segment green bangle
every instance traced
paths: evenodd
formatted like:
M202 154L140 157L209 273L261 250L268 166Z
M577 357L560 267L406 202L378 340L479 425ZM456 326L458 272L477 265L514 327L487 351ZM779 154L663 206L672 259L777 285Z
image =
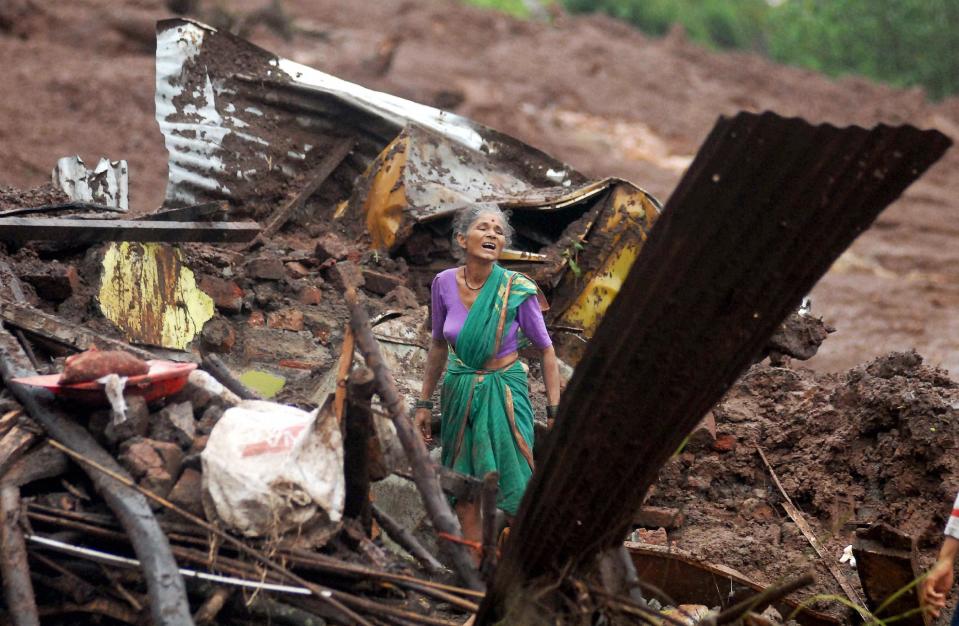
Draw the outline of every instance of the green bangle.
M429 400L417 400L413 406L417 409L424 408L432 410L434 406L433 401Z
M559 405L550 405L546 407L547 415L548 419L555 419L558 413Z

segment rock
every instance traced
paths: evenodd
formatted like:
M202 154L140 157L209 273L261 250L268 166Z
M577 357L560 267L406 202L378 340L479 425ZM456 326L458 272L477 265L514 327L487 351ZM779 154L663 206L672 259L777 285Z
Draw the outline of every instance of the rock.
M196 430L198 435L208 435L224 413L224 408L218 404L212 404L206 408L197 424Z
M217 309L228 314L235 314L241 312L243 302L244 292L235 282L211 276L205 276L200 280L199 288L212 298Z
M303 263L296 261L290 261L285 264L288 272L292 276L298 278L303 278L309 276L310 271Z
M419 302L414 291L403 285L399 285L386 294L382 301L384 305L399 309L415 309L420 307Z
M228 353L234 346L236 342L236 333L232 325L223 319L212 319L205 324L201 333L201 339L204 346L212 352L223 353Z
M179 475L184 456L182 449L177 444L162 441L144 440L147 443L152 446L162 460L162 467L171 477L175 477Z
M71 296L79 289L80 281L76 267L72 265L63 265L56 261L52 261L36 271L28 271L20 275L21 279L33 286L38 296L46 300L57 302L61 302Z
M316 360L325 360L329 358L329 352L325 348L315 345L310 332L306 331L296 332L271 328L249 327L244 334L244 357L249 360L270 363L286 358L297 359L315 359L317 354L322 354L324 358Z
M274 257L262 256L251 259L245 263L244 268L245 273L248 278L252 278L266 280L280 280L286 277L286 269L282 261Z
M322 262L331 259L338 261L345 259L348 255L349 249L339 236L332 232L328 232L317 239L314 255L318 261Z
M317 287L313 285L306 285L299 291L298 298L302 304L311 305L318 305L322 300L322 291Z
M631 538L634 542L655 545L660 545L664 546L668 545L668 537L667 532L664 528L660 528L653 530L644 529L637 529L632 533Z
M683 525L684 521L684 517L680 510L675 508L671 508L650 506L643 506L634 516L633 520L635 525L642 526L648 528L658 528L675 529Z
M711 448L716 440L716 425L715 418L712 412L709 411L689 437L686 447L686 451L697 452L702 450Z
M363 269L362 273L364 280L364 289L380 296L384 296L399 286L405 286L405 281L401 278L389 274L368 269Z
M174 480L166 470L161 467L155 467L148 470L146 474L139 483L141 487L165 499L170 492L174 484ZM158 506L154 501L149 500L152 509Z
M346 287L344 283L344 277L352 286L359 287L364 287L364 279L363 273L358 265L351 261L341 261L327 271L327 278L331 285L340 291L344 291Z
M181 402L168 405L155 416L150 432L151 438L168 442L175 443L183 448L189 448L196 434L196 424L193 413L193 405L189 402Z
M292 331L302 331L305 327L303 312L295 308L287 308L272 312L267 315L267 327Z
M170 492L168 498L172 503L189 512L200 517L204 516L202 501L202 476L200 472L194 469L184 469L182 474Z
M712 483L712 479L708 477L698 476L689 476L687 479L687 485L691 488L703 491L708 490Z
M257 310L252 312L247 320L247 325L255 327L261 327L265 326L266 322L265 314L261 311Z
M130 441L124 446L118 458L121 465L130 473L133 478L138 480L146 475L147 471L153 468L163 468L164 463L158 452L154 448L147 440Z
M137 437L146 437L150 424L150 415L147 403L142 396L132 394L125 396L127 407L125 420L116 425L112 410L103 431L106 441L112 445L117 445L124 441Z
M254 302L261 308L269 310L277 308L281 299L281 295L275 283L269 282L261 282L253 285Z

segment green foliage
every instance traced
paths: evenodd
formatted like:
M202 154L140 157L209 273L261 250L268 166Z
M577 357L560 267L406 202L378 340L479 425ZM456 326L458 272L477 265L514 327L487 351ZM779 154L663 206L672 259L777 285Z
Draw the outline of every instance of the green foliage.
M496 10L516 16L525 18L529 16L529 10L522 0L468 0L468 4L479 6Z
M959 92L959 0L781 0L774 2L763 0L561 0L571 12L601 11L628 22L651 34L664 35L673 24L681 24L691 39L710 47L748 50L767 54L780 62L806 67L832 75L859 74L900 86L921 85L935 98Z

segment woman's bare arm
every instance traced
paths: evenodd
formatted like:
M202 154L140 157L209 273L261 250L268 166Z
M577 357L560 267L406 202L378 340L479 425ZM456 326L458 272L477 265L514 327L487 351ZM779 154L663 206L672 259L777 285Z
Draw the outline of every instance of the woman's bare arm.
M546 389L547 403L550 406L555 406L559 404L560 396L560 378L558 362L554 347L550 346L543 350L542 363L542 367L544 383ZM551 418L549 421L551 426L552 421Z
M445 339L437 339L433 338L428 353L420 395L420 399L427 400L431 398L448 359L448 345ZM431 410L426 408L416 409L414 420L414 424L428 443L432 439L431 426Z

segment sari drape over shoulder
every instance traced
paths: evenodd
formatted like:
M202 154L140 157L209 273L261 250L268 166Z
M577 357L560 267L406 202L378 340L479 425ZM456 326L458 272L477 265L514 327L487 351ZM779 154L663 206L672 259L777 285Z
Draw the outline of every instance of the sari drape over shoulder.
M515 514L533 470L533 412L529 401L526 371L518 360L499 370L484 370L484 364L498 352L504 329L515 319L519 305L537 292L535 283L525 276L494 264L492 272L471 308L456 341L455 348L450 345L450 356L441 395L442 429L442 463L457 471L481 478L491 471L500 472L498 507L511 514Z

